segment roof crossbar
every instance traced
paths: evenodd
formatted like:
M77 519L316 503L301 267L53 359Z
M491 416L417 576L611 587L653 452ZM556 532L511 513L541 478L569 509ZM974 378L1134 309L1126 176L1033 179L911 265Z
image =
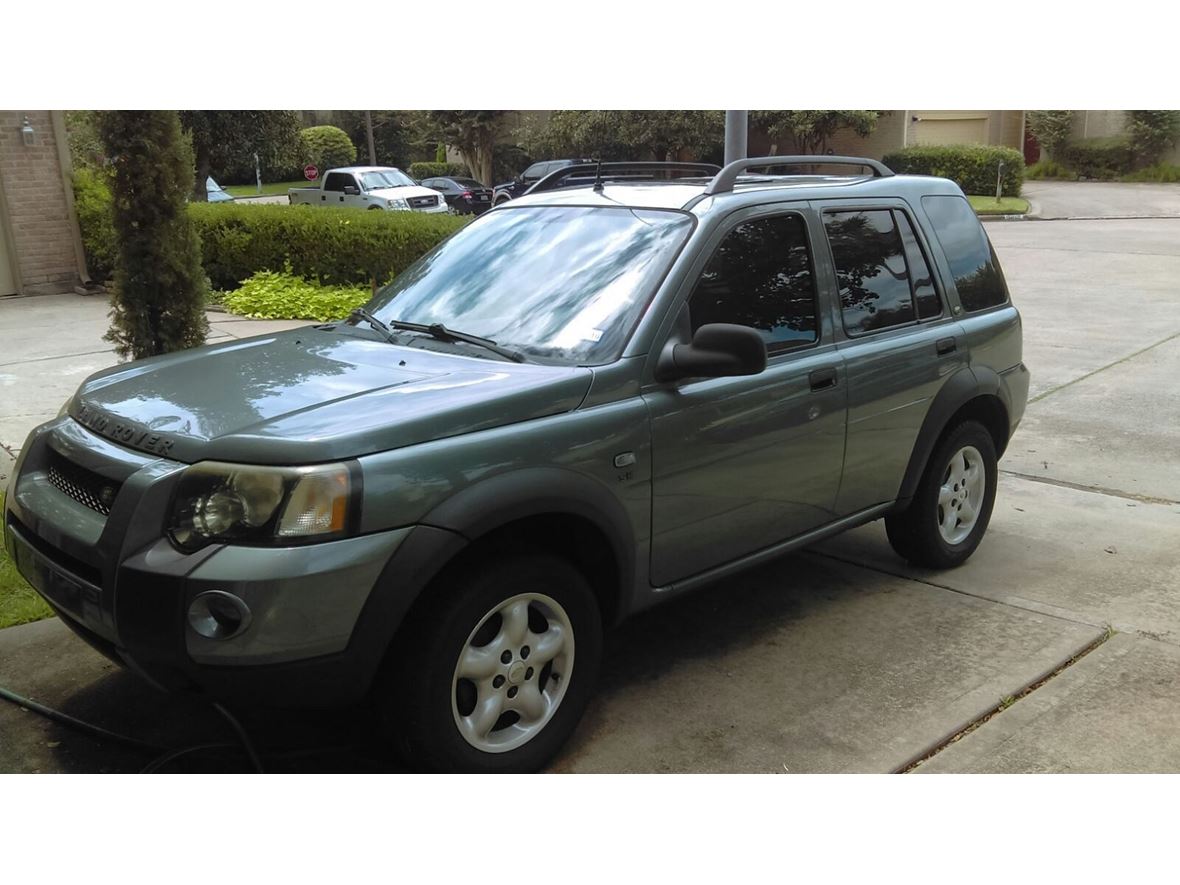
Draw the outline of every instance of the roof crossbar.
M642 161L576 164L567 166L550 173L532 185L525 193L530 194L567 187L594 186L596 179L605 182L625 180L630 183L639 183L647 181L666 181L689 177L714 177L723 171L716 164L702 163ZM585 180L573 181L566 180L579 177Z
M797 166L801 165L816 166L839 165L857 166L872 170L874 177L890 177L895 174L882 163L874 159L842 156L816 155L791 155L785 156L753 157L736 160L728 164L716 175L705 189L704 194L709 195L732 192L738 176L749 169L771 166Z

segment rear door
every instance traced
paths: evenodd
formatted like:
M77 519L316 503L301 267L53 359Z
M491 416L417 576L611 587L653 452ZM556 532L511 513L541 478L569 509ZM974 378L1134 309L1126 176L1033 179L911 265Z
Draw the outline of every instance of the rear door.
M919 431L932 400L949 376L969 363L964 331L955 321L931 268L931 251L904 200L818 202L832 264L839 303L838 348L845 359L848 376L848 426L843 474L836 509L841 516L895 500Z
M740 210L710 238L689 278L688 316L679 315L694 330L707 323L734 323L758 328L768 346L768 366L761 374L745 377L684 379L676 383L652 384L644 390L652 421L653 492L651 578L657 586L690 576L803 533L832 520L843 457L846 407L843 360L833 341L829 314L821 306L812 249L817 232L804 204Z

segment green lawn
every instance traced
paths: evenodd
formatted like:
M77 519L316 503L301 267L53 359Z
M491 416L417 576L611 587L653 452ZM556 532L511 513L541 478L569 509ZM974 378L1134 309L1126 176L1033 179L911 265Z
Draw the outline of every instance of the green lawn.
M236 198L263 195L285 195L290 188L314 186L315 183L304 180L298 180L289 182L263 183L260 195L255 184L223 186L225 191Z
M992 215L1025 214L1029 208L1029 202L1021 198L1005 197L998 202L994 196L986 195L968 195L969 202L978 215Z
M4 548L0 545L0 628L31 622L52 616L52 611L19 574ZM3 510L3 494L0 492L0 514Z

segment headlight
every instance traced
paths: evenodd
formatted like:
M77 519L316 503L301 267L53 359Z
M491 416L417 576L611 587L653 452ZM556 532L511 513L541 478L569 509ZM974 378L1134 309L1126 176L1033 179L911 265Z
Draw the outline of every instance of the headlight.
M392 198L388 200L388 208L408 210L409 208L409 204L404 198Z
M171 511L169 536L176 546L190 552L215 541L249 544L288 544L311 540L326 540L345 535L351 528L352 481L348 467L342 464L294 468L283 468L210 462L203 462L186 469L177 487Z

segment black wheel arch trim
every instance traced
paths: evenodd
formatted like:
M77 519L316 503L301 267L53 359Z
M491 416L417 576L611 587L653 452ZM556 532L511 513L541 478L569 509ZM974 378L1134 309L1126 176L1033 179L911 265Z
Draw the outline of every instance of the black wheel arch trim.
M995 371L985 366L962 367L945 382L931 404L918 435L898 493L896 504L897 509L903 509L913 497L930 458L950 419L967 403L981 396L997 397L1007 416L1011 414L1011 404L1007 387ZM1005 433L1010 433L1010 426L1005 421ZM997 455L1003 450L997 446Z
M618 605L625 599L636 576L635 529L623 506L615 495L599 481L584 474L561 468L537 467L518 470L494 476L456 494L438 506L423 519L421 523L454 532L472 542L497 529L522 519L547 514L560 514L579 517L594 525L606 538L613 552L617 568Z

